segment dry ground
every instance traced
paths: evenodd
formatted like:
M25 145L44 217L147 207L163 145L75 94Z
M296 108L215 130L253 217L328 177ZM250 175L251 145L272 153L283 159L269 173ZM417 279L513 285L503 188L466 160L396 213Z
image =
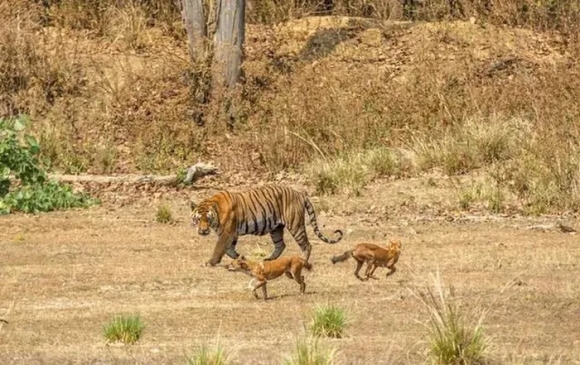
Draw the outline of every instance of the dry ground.
M158 201L141 199L120 209L109 203L95 209L26 216L0 217L0 316L9 322L0 326L0 363L5 364L126 364L185 364L185 357L203 344L214 344L217 337L228 350L234 351L236 364L273 364L291 353L295 339L303 335L311 312L318 304L333 303L346 308L350 324L345 338L325 341L326 346L337 347L340 364L419 364L424 362L426 313L412 293L413 288L429 285L429 276L439 270L446 283L454 285L464 309L490 308L485 320L486 333L493 337L492 359L500 363L535 364L579 364L580 352L580 266L580 247L577 236L554 231L537 231L526 227L553 222L556 218L535 219L491 217L486 220L466 219L455 213L429 214L427 201L443 197L436 185L412 180L374 184L361 198L314 198L322 228L327 234L339 227L349 232L338 245L328 245L312 238L314 271L307 277L307 295L299 296L297 284L284 278L271 282L268 292L277 298L267 302L255 300L246 288L249 279L241 273L230 273L221 267L209 268L200 266L211 254L216 237L200 237L188 226L186 197L204 197L209 191L171 192L159 198L169 202L178 221L174 226L155 223L155 211ZM384 241L386 237L401 237L404 250L395 275L386 279L381 268L378 281L360 282L353 276L354 262L332 265L329 259L360 241ZM142 339L134 346L106 346L102 327L117 313L140 313L146 326ZM247 254L273 250L268 238L243 237L238 250ZM289 235L286 254L299 252ZM414 209L407 201L416 196Z

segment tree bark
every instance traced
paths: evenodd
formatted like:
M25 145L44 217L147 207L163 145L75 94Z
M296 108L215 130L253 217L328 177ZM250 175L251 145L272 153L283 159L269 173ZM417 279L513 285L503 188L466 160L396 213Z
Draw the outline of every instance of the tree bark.
M243 46L245 35L245 0L217 0L217 29L214 38L214 53L213 82L223 84L228 90L234 88L240 80L241 74L241 67L243 56Z
M189 47L193 62L192 85L193 96L199 108L198 113L193 115L198 125L203 125L205 117L201 111L206 104L211 101L220 106L217 111L219 121L222 114L226 116L228 125L231 129L235 118L234 95L238 84L241 80L242 72L241 67L243 59L243 46L245 35L245 0L182 0L182 14L189 40ZM209 40L213 40L213 45Z
M206 56L206 50L207 32L206 19L207 15L204 12L203 0L182 0L182 14L188 38L188 43L191 57L194 64L204 60Z

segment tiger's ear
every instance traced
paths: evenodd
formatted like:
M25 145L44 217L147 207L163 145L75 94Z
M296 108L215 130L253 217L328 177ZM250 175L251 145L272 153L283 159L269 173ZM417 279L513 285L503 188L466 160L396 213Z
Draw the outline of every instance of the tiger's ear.
M197 204L193 201L190 200L190 207L191 211L195 210L197 206Z

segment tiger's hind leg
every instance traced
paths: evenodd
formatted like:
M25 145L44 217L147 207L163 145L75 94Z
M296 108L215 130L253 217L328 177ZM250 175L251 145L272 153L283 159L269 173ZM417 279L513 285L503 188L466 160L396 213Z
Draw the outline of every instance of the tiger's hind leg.
M305 261L309 263L309 259L311 252L312 248L307 236L306 232L306 228L304 224L295 228L289 229L290 233L298 244L302 252L302 256Z
M275 248L271 256L263 260L266 261L275 260L282 254L286 247L283 236L284 232L284 225L280 225L273 230L270 234Z

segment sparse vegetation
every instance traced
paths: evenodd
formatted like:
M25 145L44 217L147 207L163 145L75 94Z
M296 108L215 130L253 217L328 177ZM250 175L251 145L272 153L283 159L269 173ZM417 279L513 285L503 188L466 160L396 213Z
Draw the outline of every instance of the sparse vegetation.
M404 174L405 168L405 162L401 155L386 148L377 148L356 152L348 153L344 156L340 156L330 161L324 160L317 160L312 163L307 170L314 185L317 193L324 195L331 195L343 191L356 196L361 195L364 187L371 181L377 178L390 176L399 177Z
M481 312L477 317L468 317L457 303L453 289L447 291L438 273L433 278L433 288L429 287L415 293L429 314L429 320L427 326L429 333L429 355L434 364L443 365L470 364L476 365L485 363L486 357L490 344L483 331L482 324L485 312Z
M311 337L303 339L297 341L293 355L289 358L284 360L282 364L289 365L330 365L334 364L335 353L335 349L327 349L320 345L320 340L316 337Z
M104 335L107 341L111 343L116 342L121 342L125 344L135 344L140 339L145 326L142 322L139 315L121 315L119 316L115 316L111 322L107 324L104 330Z
M80 207L87 207L99 202L85 194L73 192L70 186L49 180L38 157L41 148L33 136L22 133L26 126L25 119L20 118L0 119L0 214L6 214L16 211L31 213L43 212Z
M495 179L494 164L502 164L495 199L484 206L495 212L506 208L500 201L515 200L523 213L536 214L579 209L576 160L579 81L580 8L575 2L521 1L432 0L411 2L389 1L307 1L270 4L250 4L247 10L250 22L244 84L234 135L211 123L203 128L191 127L191 117L204 111L191 99L200 89L194 75L208 71L193 69L187 58L186 38L177 1L92 1L68 0L44 2L19 0L0 5L0 116L8 117L27 112L37 121L31 131L43 146L41 156L50 159L50 168L68 173L94 172L111 173L123 169L166 173L200 157L220 158L227 169L256 172L305 171L318 193L328 195L343 192L353 195L363 194L366 184L382 177L406 178L435 169L451 176L479 170ZM411 26L383 22L387 20L423 20ZM324 17L308 18L312 14L359 16L366 18ZM102 135L113 136L103 147ZM386 67L376 69L378 60Z
M214 347L203 346L197 351L192 355L187 357L187 365L225 365L230 364L229 356L223 347L218 345Z
M347 325L345 309L332 305L325 305L317 307L313 314L309 329L311 334L314 336L323 337L342 338Z
M156 222L161 223L165 224L173 222L173 215L170 207L166 204L160 204L157 208L156 217Z

